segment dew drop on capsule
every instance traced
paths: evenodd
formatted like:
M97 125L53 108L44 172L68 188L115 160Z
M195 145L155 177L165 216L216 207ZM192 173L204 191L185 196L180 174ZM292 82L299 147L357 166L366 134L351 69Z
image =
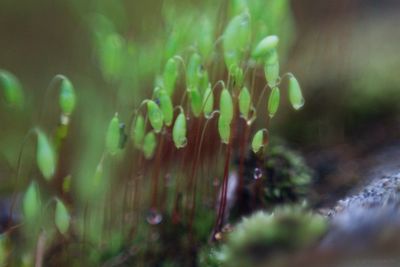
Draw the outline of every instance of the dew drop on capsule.
M147 217L146 215L146 220L149 224L153 225L157 225L161 223L163 218L161 214L155 209L150 209L148 212Z
M256 180L258 180L262 178L263 174L262 175L262 170L259 168L255 168L253 174L253 178Z

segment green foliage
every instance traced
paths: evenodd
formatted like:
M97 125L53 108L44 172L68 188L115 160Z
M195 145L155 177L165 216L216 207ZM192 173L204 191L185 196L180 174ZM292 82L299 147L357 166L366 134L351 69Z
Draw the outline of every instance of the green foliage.
M44 177L48 180L50 180L53 176L55 172L56 168L56 155L54 149L52 145L45 134L40 130L37 130L37 143L36 158L38 167Z
M305 101L304 100L301 90L300 86L296 78L292 75L290 75L288 89L289 99L294 109L298 110L299 109L303 106Z
M133 141L136 148L141 148L143 141L145 133L145 122L143 116L139 114L136 118L136 119L132 127L131 136Z
M89 17L89 29L93 34L94 57L103 78L96 81L96 92L89 92L87 85L95 82L87 78L72 82L63 75L57 75L61 80L58 103L64 118L73 114L78 119L73 127L57 128L55 136L48 136L38 129L36 157L38 167L45 180L37 177L26 177L31 181L39 181L44 196L40 196L38 183L31 182L23 198L24 224L40 229L47 235L46 252L60 253L61 257L44 255L46 260L70 258L78 249L85 259L74 258L72 265L99 266L117 261L127 248L126 265L157 266L161 264L172 266L188 266L194 262L192 246L205 245L214 225L215 215L210 203L215 203L214 179L221 178L223 165L219 159L215 164L208 163L220 156L216 151L227 148L244 153L250 145L258 156L264 157L267 129L259 130L250 141L248 135L254 131L252 122L265 122L254 104L264 100L264 90L272 89L268 104L269 115L273 116L277 112L280 100L279 53L285 55L282 45L287 39L281 38L279 24L285 11L287 1L237 0L218 6L215 1L204 1L193 6L189 3L179 6L167 0L162 7L159 29L148 34L149 25L145 21L128 25L127 10L133 10L128 2L118 1L112 4L100 0L90 5L74 0L83 18ZM21 106L23 98L21 86L13 75L1 70L0 79L7 103ZM283 167L284 179L273 188L273 193L283 197L290 189L286 185L306 186L306 179L291 176L294 172ZM290 76L288 89L289 99L296 110L304 103L299 84ZM213 249L207 258L208 264L215 266L224 260L224 253ZM37 124L51 134L55 126L49 118L39 117ZM127 130L136 150L125 144L124 120L130 128ZM57 232L63 234L62 252L55 252ZM26 260L30 264L34 250L29 244ZM80 108L76 110L77 100L74 85L80 89L79 98ZM35 231L35 236L29 238L29 243L36 244L39 231ZM110 120L103 117L111 111L118 111ZM267 186L263 192L266 199L272 199ZM240 131L243 117L246 121L246 131ZM61 263L45 262L44 266L50 265L65 266ZM56 198L54 214L49 205ZM182 249L178 251L169 248L171 243ZM66 130L72 130L71 139L67 140ZM243 140L243 151L235 140ZM210 173L200 177L202 168ZM264 67L265 77L258 77ZM230 168L227 156L227 175ZM150 215L143 217L149 209Z
M269 262L273 262L275 257L284 257L295 250L298 249L306 248L321 238L326 230L327 224L325 218L307 211L303 207L297 206L286 206L277 209L272 213L259 212L241 221L228 236L228 240L221 250L219 257L221 264L217 266L239 267L244 266L266 266Z
M274 117L279 107L280 101L280 91L278 87L274 87L271 92L269 97L268 104L268 111L269 115L271 118Z
M178 116L175 122L173 129L173 140L175 144L175 145L178 149L186 146L187 142L186 134L187 134L186 118L184 113L182 111Z
M23 211L24 217L27 223L29 224L38 223L38 219L40 218L42 208L40 194L38 184L34 181L32 181L26 191L25 195L24 195L22 204L23 206Z
M244 118L247 120L249 119L249 115L251 104L251 96L249 90L248 91L247 87L243 87L239 95L239 109Z
M270 35L272 36L268 36L261 40L255 48L252 53L252 56L255 58L259 58L266 57L270 52L271 54L271 50L276 49L278 44L279 40L278 36L274 35Z
M59 100L60 105L61 109L64 114L69 115L74 111L76 104L76 98L74 88L72 84L69 79L63 79L61 82L61 90Z
M70 222L70 216L67 209L60 199L56 199L55 219L55 223L57 227L61 234L66 234L69 228Z
M161 130L163 126L164 117L163 113L158 105L152 100L148 100L147 103L147 108L148 116L150 123L153 128L155 133L159 133Z
M178 77L178 66L176 61L174 58L170 58L167 62L164 69L163 78L163 84L165 89L171 97L173 94L175 89L176 81Z
M248 48L250 40L251 31L250 22L250 14L245 12L241 14L234 17L228 24L223 35L223 41L224 57L226 66L229 71L234 67L238 67L243 59L244 53Z
M158 97L160 104L160 108L162 112L164 121L166 126L170 126L172 124L173 116L173 104L169 95L168 94L166 90L162 89L161 89L157 91L156 94Z
M203 101L202 105L204 106L203 112L204 112L205 117L209 117L213 110L214 106L214 95L211 86L209 85L205 91L203 97Z
M120 142L120 124L119 120L118 115L116 113L109 123L106 135L106 151L110 153L112 155L116 154L119 150Z
M218 129L221 139L223 143L227 144L229 143L231 128L231 124L233 117L233 105L232 98L228 90L225 88L222 92L220 98L220 113L218 123Z
M262 130L258 130L254 136L252 142L252 149L254 153L260 152L258 151L262 148L264 141L264 131Z
M156 137L153 131L149 132L145 135L143 145L143 152L146 159L149 159L153 157L155 149L157 145Z
M0 87L3 87L5 99L8 104L12 106L21 107L22 107L24 98L22 87L20 83L16 77L11 73L7 71L3 70L0 69Z

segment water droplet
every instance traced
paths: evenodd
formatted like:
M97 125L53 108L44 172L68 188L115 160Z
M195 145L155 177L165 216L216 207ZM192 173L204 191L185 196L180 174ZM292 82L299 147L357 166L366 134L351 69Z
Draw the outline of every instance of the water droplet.
M149 224L154 225L160 224L163 218L161 214L155 209L150 209L148 213L146 219Z
M222 240L223 237L221 232L217 232L214 236L215 240L219 241Z
M257 180L261 178L262 178L263 174L261 169L259 168L255 168L254 170L253 177L256 181Z
M172 177L170 173L168 173L164 176L165 186L167 187L171 186L172 181Z
M218 177L215 177L213 182L213 186L216 187L218 187L220 183L219 184L219 180Z

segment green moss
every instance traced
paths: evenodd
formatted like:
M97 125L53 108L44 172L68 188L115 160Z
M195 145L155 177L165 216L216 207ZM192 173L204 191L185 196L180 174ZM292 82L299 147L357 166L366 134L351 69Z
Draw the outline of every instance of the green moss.
M326 229L326 221L322 216L311 213L301 206L285 206L274 210L272 213L260 212L256 213L248 218L244 218L240 223L235 226L233 231L228 234L226 243L216 252L212 253L209 257L208 262L217 262L217 266L241 267L244 266L267 266L268 262L272 262L279 258L283 258L290 253L296 251L310 247L318 240L322 237ZM203 265L206 266L214 266L212 265Z

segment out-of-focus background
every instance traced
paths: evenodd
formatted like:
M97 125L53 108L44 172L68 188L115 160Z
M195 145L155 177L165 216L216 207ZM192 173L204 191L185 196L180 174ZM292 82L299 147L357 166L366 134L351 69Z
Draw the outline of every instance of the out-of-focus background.
M45 109L46 122L50 125L57 120L57 112L52 112L57 106L54 95L45 97L44 93L53 75L60 73L67 75L76 86L79 101L77 114L72 125L70 142L80 145L70 147L68 155L73 159L75 154L86 157L85 164L91 160L92 154L100 154L103 135L93 135L92 128L104 129L111 114L118 110L126 120L129 115L124 111L138 105L143 98L151 95L155 77L154 69L160 69L165 59L160 51L171 33L170 26L176 17L164 7L172 3L182 13L179 20L186 20L187 32L196 31L196 16L189 12L195 6L198 14L203 9L217 16L218 8L208 1L197 2L181 1L57 1L43 0L39 2L2 0L0 11L0 68L8 70L18 76L26 91L28 112L10 113L3 104L0 108L0 122L1 173L9 173L15 161L17 151L13 149L20 141L25 133L39 117L38 107ZM399 21L400 5L397 0L373 1L347 0L330 1L291 1L291 14L284 34L288 35L284 43L287 49L282 69L291 71L299 77L305 94L306 104L302 112L294 113L287 107L282 108L272 123L273 132L285 139L292 145L307 151L350 144L354 145L347 152L352 155L354 146L360 146L363 152L398 138L400 99L400 77L398 73L400 62L398 44L400 40ZM125 65L110 68L124 68L123 77L112 77L113 70L104 69L101 65L117 59L101 58L99 51L126 45Z
M73 176L73 186L92 189L87 179L103 159L105 132L112 117L117 112L121 121L130 122L133 109L137 108L144 98L151 98L155 85L160 83L165 62L179 51L187 56L193 47L189 47L207 26L201 16L207 16L215 34L215 48L219 53L221 40L217 39L223 32L231 16L228 4L241 1L213 0L196 1L170 0L88 0L51 0L31 1L0 0L0 68L13 73L20 81L25 92L23 109L11 109L4 101L0 90L0 198L9 197L14 192L17 161L26 131L38 125L52 135L56 132L59 121L58 92L47 87L56 74L66 75L74 84L77 97L77 108L72 116L68 136L59 152L61 164L57 167L58 189L63 178L68 175ZM311 202L314 207L330 205L346 194L361 180L366 160L385 147L399 147L400 129L400 2L396 0L337 0L333 1L301 0L283 1L255 1L251 11L264 20L272 33L280 36L279 50L281 73L292 71L300 82L305 99L305 106L295 113L287 101L282 101L278 112L268 126L273 139L301 152L313 171L314 193ZM25 189L33 173L38 172L35 166L35 146L24 147L20 177L17 187ZM127 175L131 162L126 158L120 161L126 164L109 163L108 168L114 172L110 184L122 182L109 190L117 196L124 182L131 185ZM210 80L214 83L221 77L225 78L222 56L217 53L213 58L216 68L208 61L205 67L213 66L214 74L210 69ZM170 169L174 170L174 162L188 168L183 154L176 155L168 150L164 159ZM210 204L208 208L207 227L202 228L201 242L205 244L214 218ZM182 187L169 199L168 207L180 201ZM266 83L262 71L255 83L259 92ZM163 162L149 166L152 177L156 177ZM201 163L216 165L219 172L223 166L223 160L210 161ZM264 102L258 118L268 118ZM282 99L286 99L287 80L283 79ZM219 138L204 144L205 155L213 141L220 144ZM263 10L274 14L274 18L262 17ZM137 152L131 146L126 155L131 156ZM123 204L115 208L124 216ZM121 231L116 239L122 240L125 232ZM176 176L185 182L179 169ZM254 36L252 41L261 40L261 36ZM258 120L255 126L266 127ZM177 81L181 89L184 82ZM284 4L273 6L273 2ZM151 190L143 189L147 195ZM81 206L77 210L83 214Z

